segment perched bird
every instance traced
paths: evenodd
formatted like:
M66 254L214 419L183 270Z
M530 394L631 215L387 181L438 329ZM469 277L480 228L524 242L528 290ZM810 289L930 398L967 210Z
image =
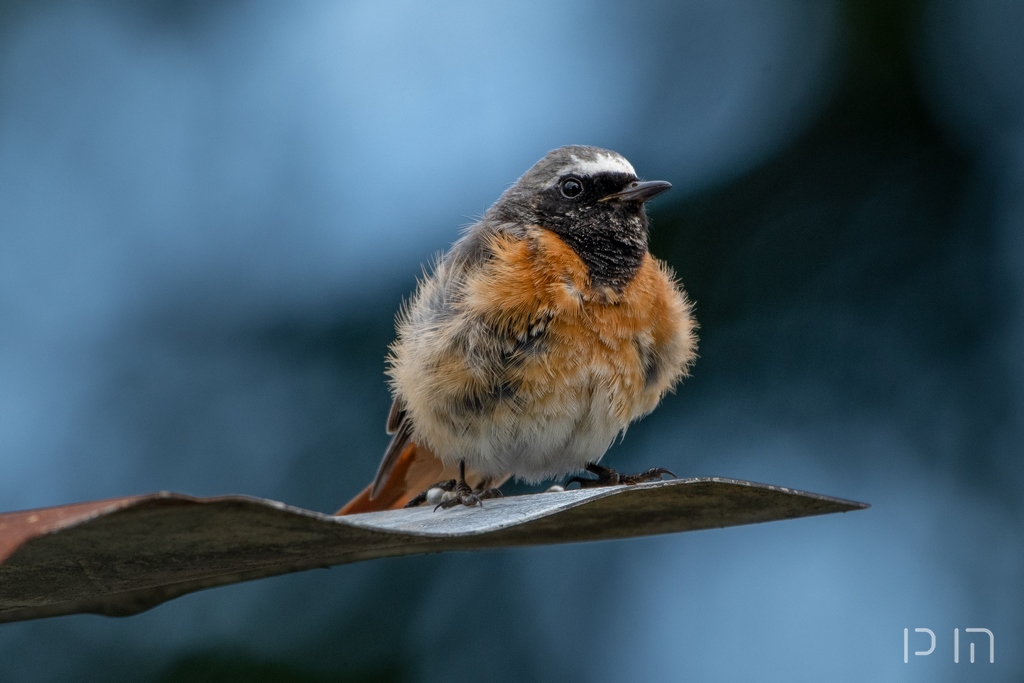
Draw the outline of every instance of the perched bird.
M640 181L630 163L616 152L585 146L567 146L551 151L508 189L433 267L399 315L387 370L394 399L386 425L393 436L372 483L336 514L390 509L424 502L430 489L438 506L473 505L500 494L495 488L512 476L533 483L587 470L597 478L573 478L583 486L636 483L660 478L669 471L658 468L636 475L623 475L597 464L615 439L633 421L649 413L689 370L696 352L695 324L687 296L666 265L649 254L645 202L672 187L665 181ZM437 501L437 487L447 492Z

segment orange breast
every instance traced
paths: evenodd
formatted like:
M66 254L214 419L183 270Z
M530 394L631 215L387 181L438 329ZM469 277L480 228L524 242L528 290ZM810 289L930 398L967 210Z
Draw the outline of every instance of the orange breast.
M598 389L609 398L609 417L623 426L653 409L665 391L673 386L693 358L694 337L688 302L664 266L648 254L634 279L620 292L591 288L586 266L573 250L553 233L540 227L531 227L525 240L496 235L491 246L496 256L465 289L467 310L486 318L491 325L523 337L539 324L544 325L544 353L525 360L513 369L514 379L534 411L555 411L567 401L586 400L579 392ZM667 366L652 383L649 370L652 357Z

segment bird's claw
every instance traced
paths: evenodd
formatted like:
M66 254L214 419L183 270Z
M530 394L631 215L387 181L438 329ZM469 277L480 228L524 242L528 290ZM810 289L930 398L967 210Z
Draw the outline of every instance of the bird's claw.
M664 474L674 479L676 475L668 469L662 468L651 468L641 473L630 475L621 474L613 469L597 465L591 463L586 469L597 476L597 479L585 478L577 476L569 479L566 483L566 487L573 483L579 483L580 489L620 485L632 485L660 480Z
M404 505L405 508L410 508L417 507L427 501L433 490L438 489L444 492L450 492L456 489L457 483L456 479L450 479L439 482L420 493Z
M488 499L502 497L503 495L499 489L494 488L471 490L466 486L465 488L457 487L453 492L446 492L441 501L435 506L434 511L441 509L447 509L461 505L469 507L478 506L483 507L482 501Z

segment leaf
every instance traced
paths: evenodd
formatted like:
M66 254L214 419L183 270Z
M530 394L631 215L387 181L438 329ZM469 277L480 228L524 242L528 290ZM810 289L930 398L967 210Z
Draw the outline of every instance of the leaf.
M636 485L517 496L486 501L483 508L459 508L435 512L428 507L336 517L267 500L243 496L199 498L167 492L10 513L0 515L0 623L85 612L114 616L132 615L179 596L202 589L291 572L379 558L426 553L614 539L739 525L862 509L864 504L777 487L730 479L702 478L675 480Z

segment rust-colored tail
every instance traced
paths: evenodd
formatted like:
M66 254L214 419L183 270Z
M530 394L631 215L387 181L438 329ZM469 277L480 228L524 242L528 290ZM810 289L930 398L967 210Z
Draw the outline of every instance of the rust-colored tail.
M439 481L457 477L457 472L447 470L442 462L429 450L410 441L405 446L395 460L376 494L373 496L374 481L335 514L342 515L401 508L417 495Z

